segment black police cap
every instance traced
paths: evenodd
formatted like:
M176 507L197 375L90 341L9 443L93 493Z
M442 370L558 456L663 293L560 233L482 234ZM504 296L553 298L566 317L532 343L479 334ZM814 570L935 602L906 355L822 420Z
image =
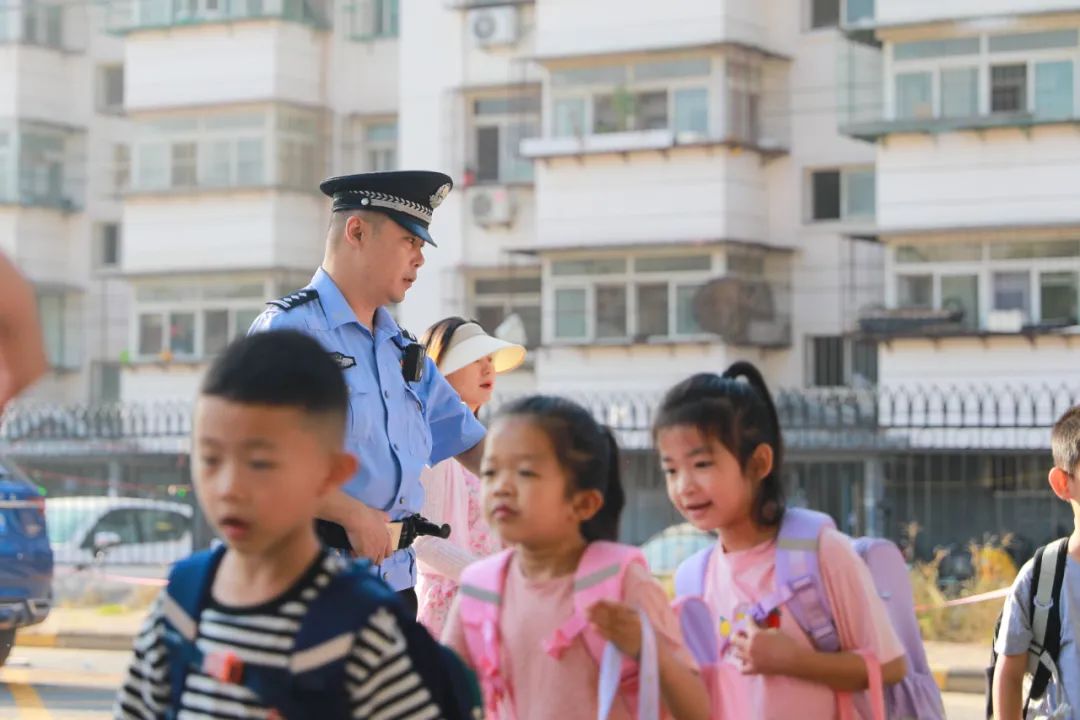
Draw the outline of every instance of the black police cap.
M327 179L320 184L320 191L333 199L333 212L348 210L368 210L385 213L397 223L428 243L435 246L428 229L435 209L441 204L453 187L452 179L443 173L428 171L394 171L340 176Z

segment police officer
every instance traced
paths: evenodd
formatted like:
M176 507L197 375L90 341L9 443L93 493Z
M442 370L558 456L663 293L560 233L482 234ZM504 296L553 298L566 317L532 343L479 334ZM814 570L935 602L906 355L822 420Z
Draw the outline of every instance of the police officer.
M384 306L402 301L424 263L425 245L436 246L428 231L434 210L452 189L451 179L442 173L413 171L363 174L330 178L319 188L334 201L323 262L308 286L276 301L254 322L250 332L289 328L306 332L318 339L343 370L350 395L350 416L347 427L347 449L359 458L359 472L320 509L320 517L342 527L353 550L377 563L382 576L415 611L415 557L411 548L398 550L387 522L406 520L422 509L423 492L419 477L422 468L453 456L476 473L482 453L483 428L412 337L398 326Z

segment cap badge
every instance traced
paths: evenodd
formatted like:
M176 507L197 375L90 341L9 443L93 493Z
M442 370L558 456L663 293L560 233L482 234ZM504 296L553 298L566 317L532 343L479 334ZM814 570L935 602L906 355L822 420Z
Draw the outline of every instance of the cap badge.
M445 199L451 191L451 184L448 183L441 186L430 198L430 204L433 209L438 207Z

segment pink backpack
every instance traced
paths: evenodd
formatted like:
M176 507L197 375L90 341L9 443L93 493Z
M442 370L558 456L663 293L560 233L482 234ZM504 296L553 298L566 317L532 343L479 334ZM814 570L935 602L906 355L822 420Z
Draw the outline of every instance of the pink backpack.
M915 615L908 569L898 549L890 541L878 538L861 538L853 541L856 551L869 568L879 595L885 603L891 621L906 651L907 674L901 682L886 689L881 687L878 659L862 652L870 670L872 710L875 718L916 718L928 720L945 720L944 709L939 689L930 671ZM820 535L826 529L836 529L832 518L826 514L801 508L789 508L785 512L777 540L775 590L752 608L748 616L755 622L763 625L772 611L782 606L789 611L820 652L838 652L842 647L821 575L818 554ZM675 580L678 608L685 602L682 598L703 598L707 565L714 547L709 547L690 557L679 566ZM692 621L695 632L700 632L701 621L682 620L684 637L705 672L716 663L726 649L727 639L714 641L715 651L706 640L692 645L686 634ZM715 623L711 623L709 635L716 636Z
M588 544L574 578L574 612L544 645L543 650L557 659L579 636L600 668L600 717L606 717L616 694L622 695L629 704L635 717L654 718L659 715L659 684L656 663L655 638L643 612L642 660L640 664L618 654L617 650L591 629L587 620L587 610L598 600L622 600L623 579L631 566L637 564L647 567L643 554L637 548L611 542L598 541ZM507 570L514 552L511 548L469 566L462 574L459 598L459 609L468 649L476 667L485 698L487 717L513 718L513 689L509 678L503 676L501 656L500 611Z

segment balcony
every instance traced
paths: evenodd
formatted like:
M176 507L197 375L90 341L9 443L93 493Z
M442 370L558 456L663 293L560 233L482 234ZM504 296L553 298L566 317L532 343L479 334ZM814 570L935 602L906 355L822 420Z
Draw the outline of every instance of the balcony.
M1075 0L1041 0L1036 4L1023 0L928 0L844 0L843 27L851 32L871 28L881 28L938 23L984 20L988 18L1075 12L1080 10L1080 3Z
M215 24L223 24L253 20L280 20L321 29L330 28L330 14L325 0L110 0L107 7L106 28L114 34L126 34L140 31Z
M79 211L83 207L85 190L85 134L72 129L43 123L19 121L0 121L0 205L9 205L50 209L67 213Z
M86 8L80 5L67 3L44 4L30 1L20 4L0 6L0 46L13 45L63 52L78 52L85 49L87 40L86 23Z

